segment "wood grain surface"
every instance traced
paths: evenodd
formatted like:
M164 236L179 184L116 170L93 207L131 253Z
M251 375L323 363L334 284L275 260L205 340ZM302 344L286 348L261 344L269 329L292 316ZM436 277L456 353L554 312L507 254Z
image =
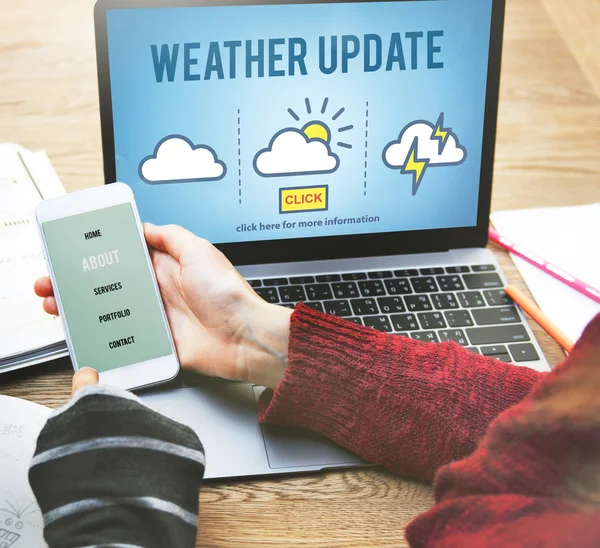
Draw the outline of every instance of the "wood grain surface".
M508 0L493 200L492 209L571 205L600 201L600 39L596 29L600 24L600 5L597 0ZM102 184L101 146L91 0L21 0L0 6L0 142L16 142L34 150L45 148L69 192ZM275 479L222 482L205 485L202 490L198 547L280 547L342 548L406 546L402 532L409 521L434 503L430 486L392 476L381 469L339 471ZM54 408L68 399L71 373L65 360L0 376L0 393L22 397ZM550 363L556 365L563 357L562 351L537 325L532 326ZM507 254L495 250L510 281L526 289Z

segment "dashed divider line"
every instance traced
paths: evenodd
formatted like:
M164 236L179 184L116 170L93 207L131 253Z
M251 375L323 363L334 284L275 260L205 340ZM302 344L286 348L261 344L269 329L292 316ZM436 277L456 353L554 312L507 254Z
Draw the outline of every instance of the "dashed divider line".
M238 147L238 186L239 204L243 203L242 202L242 181L241 174L242 176L241 163L241 125L240 109L237 110L238 117L237 118L237 133L238 137L237 141Z
M364 196L368 195L367 194L367 178L368 156L368 124L369 108L369 104L367 100L366 104L365 115L365 145L364 178Z

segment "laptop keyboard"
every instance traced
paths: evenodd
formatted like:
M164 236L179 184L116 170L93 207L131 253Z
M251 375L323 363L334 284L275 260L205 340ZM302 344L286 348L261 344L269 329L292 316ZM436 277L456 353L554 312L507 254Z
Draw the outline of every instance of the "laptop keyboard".
M506 362L520 363L540 360L539 356L511 299L505 294L502 281L493 264L394 270L384 270L247 280L258 295L268 302L292 308L300 301L313 308L377 330L428 342L454 341L472 351Z

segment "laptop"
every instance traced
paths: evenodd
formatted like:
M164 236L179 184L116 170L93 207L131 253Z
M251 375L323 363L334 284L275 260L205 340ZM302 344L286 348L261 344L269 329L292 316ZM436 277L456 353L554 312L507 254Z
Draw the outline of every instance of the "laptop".
M217 245L265 301L292 308L301 300L313 308L386 333L432 342L454 341L471 351L541 371L550 369L522 313L503 292L506 281L493 254L485 248L490 207L505 0L414 0L362 1L280 0L99 0L95 13L105 182L122 181L133 188L142 220L158 224L177 223ZM141 393L149 404L196 429L207 451L207 478L277 474L365 465L358 457L312 433L260 425L257 420L257 401L263 388L248 384L182 375L176 384Z

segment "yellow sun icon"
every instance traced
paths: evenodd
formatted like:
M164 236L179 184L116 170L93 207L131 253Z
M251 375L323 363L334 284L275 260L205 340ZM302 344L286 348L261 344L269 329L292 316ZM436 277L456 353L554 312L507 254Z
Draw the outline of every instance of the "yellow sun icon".
M314 122L310 122L303 127L302 130L303 132L309 140L318 139L328 143L330 140L330 134L328 129L326 125L321 122L316 121Z
M345 107L340 107L331 117L331 124L335 123L333 127L334 131L324 122L318 119L314 119L303 125L300 131L306 136L307 141L318 140L324 142L328 147L333 144L331 141L336 134L341 140L342 135L338 135L351 130L355 127L351 124L342 127L338 127L338 120L346 110ZM310 116L318 116L318 109L314 111L309 98L305 98L306 114ZM329 117L329 114L326 114L329 101L327 97L323 101L319 114ZM296 122L300 122L301 118L291 107L286 110ZM352 145L342 140L336 142L337 146L347 149L352 149Z

